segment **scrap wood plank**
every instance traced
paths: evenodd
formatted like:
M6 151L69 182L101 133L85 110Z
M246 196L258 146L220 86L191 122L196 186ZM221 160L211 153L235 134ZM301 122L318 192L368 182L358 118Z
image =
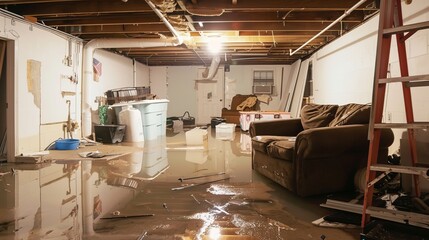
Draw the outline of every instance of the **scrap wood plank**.
M45 158L53 161L58 160L109 160L124 156L138 151L143 151L143 149L141 148L129 146L111 145L105 145L102 144L94 146L87 146L83 148L80 148L76 150L50 150L49 154L45 156ZM94 158L88 157L84 158L79 155L79 153L84 152L94 152L98 151L104 154L116 154L114 155L107 156L100 158Z

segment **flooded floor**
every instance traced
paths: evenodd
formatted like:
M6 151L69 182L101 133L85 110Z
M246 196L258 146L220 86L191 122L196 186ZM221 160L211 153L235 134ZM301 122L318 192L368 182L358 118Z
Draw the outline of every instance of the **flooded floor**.
M311 222L332 212L318 205L326 201L325 196L309 198L300 198L276 184L252 171L250 143L250 137L245 133L238 130L233 134L220 137L209 127L208 137L201 146L187 146L184 132L174 133L168 130L165 138L147 141L139 145L134 153L111 160L75 161L65 160L41 164L1 164L0 169L0 239L293 239L334 239L338 240L359 239L360 228L331 228L314 226Z

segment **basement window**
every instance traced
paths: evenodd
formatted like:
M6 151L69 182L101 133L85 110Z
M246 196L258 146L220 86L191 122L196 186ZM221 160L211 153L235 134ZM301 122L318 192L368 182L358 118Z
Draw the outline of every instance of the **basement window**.
M274 93L274 70L254 70L253 73L253 94L258 95L266 94L269 95L273 95Z

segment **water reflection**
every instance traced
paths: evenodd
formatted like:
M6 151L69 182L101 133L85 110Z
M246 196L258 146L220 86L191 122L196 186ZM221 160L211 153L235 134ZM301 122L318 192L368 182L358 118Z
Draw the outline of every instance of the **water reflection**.
M287 210L295 207L304 202L295 198L285 200L283 195L274 197L272 188L263 181L252 179L249 139L245 132L235 131L233 140L216 138L216 132L208 130L208 139L200 146L187 146L184 132L167 132L167 137L153 140L131 146L134 150L132 154L121 156L108 161L97 159L89 161L74 161L66 160L43 164L0 164L0 239L158 239L214 239L219 238L262 239L312 239L322 235L329 235L331 239L356 239L341 230L316 229L309 224L298 221ZM296 211L308 211L308 204Z
M241 144L229 139L217 139L213 130L202 146L190 147L186 145L184 132L169 134L167 138L160 138L135 145L137 150L130 154L107 161L100 160L88 161L73 161L65 160L35 165L31 164L4 164L0 166L0 237L15 239L74 239L89 238L100 235L94 227L101 218L111 216L115 213L128 214L126 208L137 199L139 195L152 191L149 186L155 182L162 183L169 183L170 188L184 185L177 179L193 176L201 176L213 174L215 176L192 181L203 185L207 181L216 180L216 173L228 173L228 178L223 177L231 182L251 182L251 167L248 154L244 154L239 148Z

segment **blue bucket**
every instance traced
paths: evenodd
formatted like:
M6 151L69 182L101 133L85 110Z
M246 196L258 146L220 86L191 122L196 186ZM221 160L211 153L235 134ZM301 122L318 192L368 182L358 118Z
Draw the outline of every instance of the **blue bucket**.
M58 150L74 150L78 149L80 142L80 140L78 139L58 139L60 140L56 140L55 145L55 149Z

